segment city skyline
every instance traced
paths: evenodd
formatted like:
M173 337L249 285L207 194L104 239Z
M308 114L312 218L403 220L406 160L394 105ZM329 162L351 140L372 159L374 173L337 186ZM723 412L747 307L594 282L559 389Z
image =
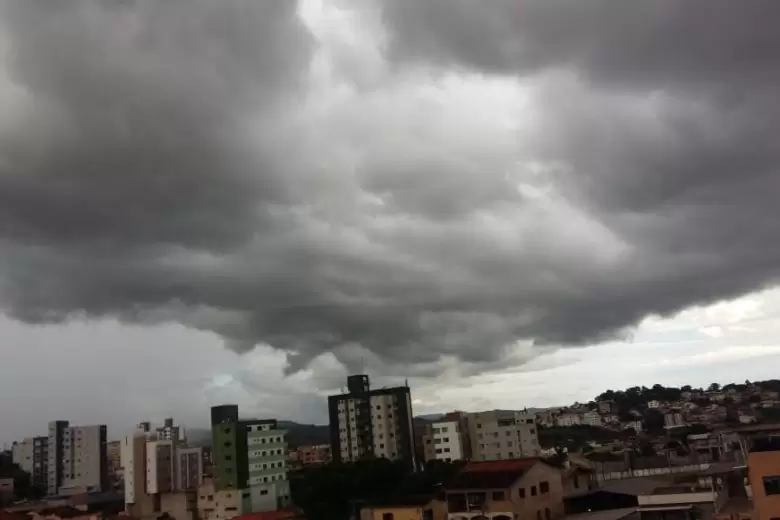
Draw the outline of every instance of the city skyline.
M252 415L323 424L328 420L324 397L338 392L348 374L367 373L378 386L411 385L414 412L555 406L593 397L606 388L772 378L780 357L780 247L780 205L776 50L780 34L770 22L780 15L780 2L688 2L608 9L605 3L584 0L572 8L554 0L491 3L439 0L318 0L115 2L72 0L54 9L44 1L0 0L0 409L2 442L42 434L40 425L58 417L79 424L106 424L119 436L145 417L177 417L186 425L201 425L209 405L233 402Z

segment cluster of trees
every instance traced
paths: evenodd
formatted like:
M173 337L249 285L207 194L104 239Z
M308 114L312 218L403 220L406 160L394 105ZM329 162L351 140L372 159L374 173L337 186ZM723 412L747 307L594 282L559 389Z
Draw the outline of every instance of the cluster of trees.
M540 445L544 448L565 447L570 451L576 452L585 448L590 441L601 442L610 442L617 439L626 439L636 435L632 430L622 431L615 431L599 427L584 425L575 425L568 427L539 427L537 430Z
M12 462L12 456L10 451L2 451L0 454L0 479L9 478L14 478L14 489L15 495L19 498L32 498L41 495L40 491L33 488L31 480L31 476L17 465ZM2 497L0 497L0 506L3 506L2 501Z
M290 474L291 494L296 497L296 504L302 508L307 518L314 520L341 520L350 516L356 504L363 500L369 501L373 498L384 497L433 494L438 490L461 469L463 463L447 463L435 461L427 465L423 472L411 472L403 463L380 459L376 459L347 464L333 463L318 467L305 468Z
M624 406L628 408L640 408L644 406L650 401L656 400L661 401L674 401L680 399L683 392L727 391L732 390L743 392L752 384L749 380L742 384L732 383L722 386L718 383L712 383L706 388L695 388L689 385L679 387L666 387L657 383L651 387L641 386L632 387L622 391L608 390L598 396L595 401L614 401L620 406ZM780 380L768 380L752 383L763 390L776 391L780 392Z

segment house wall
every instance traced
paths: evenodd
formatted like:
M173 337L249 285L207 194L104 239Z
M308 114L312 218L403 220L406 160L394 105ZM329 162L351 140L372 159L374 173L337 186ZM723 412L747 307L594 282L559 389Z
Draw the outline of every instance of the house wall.
M420 507L377 507L373 508L365 508L360 511L360 520L423 520L423 514L424 508Z
M780 476L780 451L767 451L765 452L756 452L748 454L748 474L755 510L755 520L771 520L769 519L780 517L780 494L768 494L764 484L764 477Z
M548 520L547 512L549 509L549 520L553 520L564 517L563 489L560 471L556 468L540 462L527 471L514 485L507 489L498 489L460 490L448 493L448 495L468 493L486 493L486 501L484 511L457 512L448 510L448 520L468 520L483 514L492 520L506 520L500 517L507 515L512 519L515 515L522 520ZM498 500L494 499L494 492L503 492L503 498ZM541 483L547 483L548 491L541 493Z

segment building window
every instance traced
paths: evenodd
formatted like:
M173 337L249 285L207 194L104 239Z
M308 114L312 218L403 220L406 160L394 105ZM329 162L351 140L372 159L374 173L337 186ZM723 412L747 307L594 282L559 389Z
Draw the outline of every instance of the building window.
M263 489L261 490L260 491L260 495L266 495L268 494L268 490L264 489Z
M232 456L230 455L226 455L225 458L225 460L229 460L228 461L232 460Z
M545 519L547 520L551 520L551 511L549 508L545 508Z
M540 488L540 492L543 494L549 493L549 482L545 481L543 482L541 482L539 486Z
M519 488L519 497L521 498L525 498L526 496L526 492L525 488Z
M492 494L492 500L497 501L501 501L505 500L505 492L503 491L494 491Z
M531 486L531 496L536 496L537 494L537 490L536 486Z
M542 514L541 510L537 510L536 514L537 518L537 520L542 520Z
M764 489L766 495L780 495L780 476L768 476L763 478Z
M382 520L394 520L394 516L393 513L383 513L382 518Z
M573 484L574 484L574 488L577 489L580 487L579 484L579 479L577 475L574 475Z

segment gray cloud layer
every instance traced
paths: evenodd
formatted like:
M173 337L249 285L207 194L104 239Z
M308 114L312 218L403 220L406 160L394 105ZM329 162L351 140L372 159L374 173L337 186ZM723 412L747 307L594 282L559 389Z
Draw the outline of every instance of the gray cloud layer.
M387 0L382 7L390 45L373 83L365 81L371 57L353 56L365 75L325 82L310 65L324 45L299 21L291 1L104 2L81 0L64 3L0 0L9 81L0 84L0 292L6 313L29 322L108 316L135 321L172 320L221 334L238 351L262 341L289 352L292 370L328 350L349 366L358 367L366 349L388 363L416 364L421 374L433 373L441 355L487 366L504 358L507 346L522 338L549 344L580 345L623 334L642 317L750 291L776 282L780 263L778 194L778 34L772 26L776 2L656 2L651 5L617 2ZM445 70L495 75L527 91L529 131L499 120L520 105L495 101L489 90L469 90L462 103L425 98L424 83L446 84Z

